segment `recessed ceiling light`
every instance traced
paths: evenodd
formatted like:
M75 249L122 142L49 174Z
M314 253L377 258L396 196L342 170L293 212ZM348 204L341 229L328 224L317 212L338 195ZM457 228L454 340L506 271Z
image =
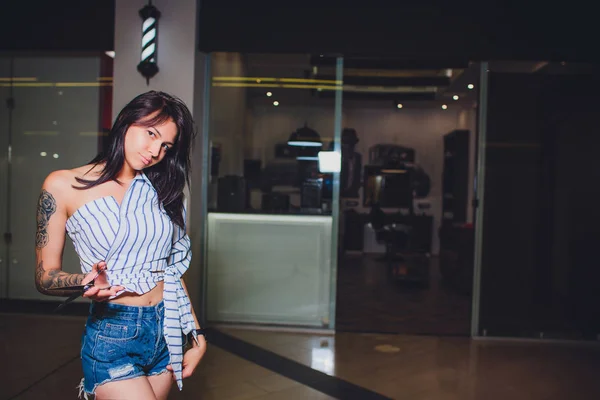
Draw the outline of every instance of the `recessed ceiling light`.
M440 107L445 110L449 107L445 104Z
M473 84L468 84L467 86L469 90L470 88L470 90L474 88L474 85Z
M267 92L266 95L267 97L271 97L272 96L272 92Z
M273 104L274 106L278 106L279 104L279 102L278 101L274 101Z
M453 98L453 100L459 100L459 96L458 95L454 95Z
M398 110L399 109L403 108L403 105L399 103L397 105Z
M40 156L44 157L48 154L46 152L42 152L41 151Z
M59 158L59 155L55 153L54 155L53 153L53 157L56 159Z

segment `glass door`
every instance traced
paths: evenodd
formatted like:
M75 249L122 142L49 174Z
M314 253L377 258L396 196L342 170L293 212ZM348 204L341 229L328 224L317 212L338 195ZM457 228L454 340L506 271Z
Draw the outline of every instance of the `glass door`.
M8 189L9 163L9 138L11 131L11 111L9 102L12 95L11 91L12 73L11 67L12 59L9 55L0 56L0 298L6 298L8 286L8 242L9 238L5 234L10 231L8 216L9 218L8 205L9 193Z
M597 340L600 330L600 275L596 261L596 248L600 240L600 190L597 184L600 178L600 162L597 153L600 143L600 129L597 124L599 79L592 65L555 62L506 62L487 62L487 83L485 129L483 175L485 187L479 189L485 193L479 209L483 217L480 229L480 298L475 335L550 339Z
M335 322L335 286L337 259L337 221L341 112L341 59L336 57L332 64L322 68L316 68L313 56L306 54L263 54L211 53L210 61L209 164L206 178L208 187L207 202L206 294L207 322L287 325L333 329Z

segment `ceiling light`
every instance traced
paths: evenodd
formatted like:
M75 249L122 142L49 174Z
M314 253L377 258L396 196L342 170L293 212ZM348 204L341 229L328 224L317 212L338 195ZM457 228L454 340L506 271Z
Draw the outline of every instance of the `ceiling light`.
M403 108L403 105L399 103L397 105L398 110L399 109Z
M272 96L272 92L267 92L266 95L267 97L271 97Z
M274 106L278 106L279 104L279 102L278 101L274 101L273 104Z
M453 100L459 100L459 96L458 95L454 95L453 98Z
M291 134L288 140L288 145L292 146L303 147L322 147L322 142L319 134L314 130L305 125L305 126L298 129Z
M445 110L449 107L445 104L440 107Z
M44 157L48 155L47 154L46 152L42 152L41 151L40 156Z
M474 85L473 84L469 84L467 85L468 89L472 90L474 87Z
M105 54L109 57L114 59L115 57L115 51L105 51Z
M55 159L59 158L59 155L55 153L54 152L53 156Z

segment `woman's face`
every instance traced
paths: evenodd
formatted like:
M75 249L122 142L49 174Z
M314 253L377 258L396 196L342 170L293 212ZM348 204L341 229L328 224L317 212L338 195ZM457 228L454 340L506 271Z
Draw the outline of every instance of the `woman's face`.
M177 135L177 127L173 121L170 119L164 123L148 127L133 124L127 130L124 143L125 163L133 170L138 171L155 165L161 161L174 145ZM154 116L150 115L149 119Z

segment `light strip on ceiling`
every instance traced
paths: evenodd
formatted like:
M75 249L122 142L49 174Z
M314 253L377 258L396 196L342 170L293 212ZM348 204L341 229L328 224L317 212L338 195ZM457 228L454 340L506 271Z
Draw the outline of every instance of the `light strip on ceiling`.
M351 92L360 92L371 93L375 92L380 93L436 93L438 90L438 88L434 86L419 87L413 86L383 87L381 86L367 86L347 85L343 86L344 91Z
M112 86L112 82L56 82L55 85L57 87L89 87L108 86Z
M53 83L49 83L23 82L15 82L11 83L0 83L0 87L53 87L54 85Z
M12 82L10 81L17 82L22 82L33 81L37 81L37 78L35 77L0 77L0 82Z
M313 79L295 78L285 78L263 77L251 77L229 76L219 76L217 77L213 77L213 81L220 82L255 82L260 83L264 82L301 83L328 84L339 85L343 83L342 81L338 80Z
M0 87L100 87L113 86L112 82L15 82L11 83L0 83Z
M289 84L257 84L245 83L225 82L220 83L213 83L212 86L217 87L250 87L273 88L300 89L309 89L332 90L343 90L342 86L311 85Z

